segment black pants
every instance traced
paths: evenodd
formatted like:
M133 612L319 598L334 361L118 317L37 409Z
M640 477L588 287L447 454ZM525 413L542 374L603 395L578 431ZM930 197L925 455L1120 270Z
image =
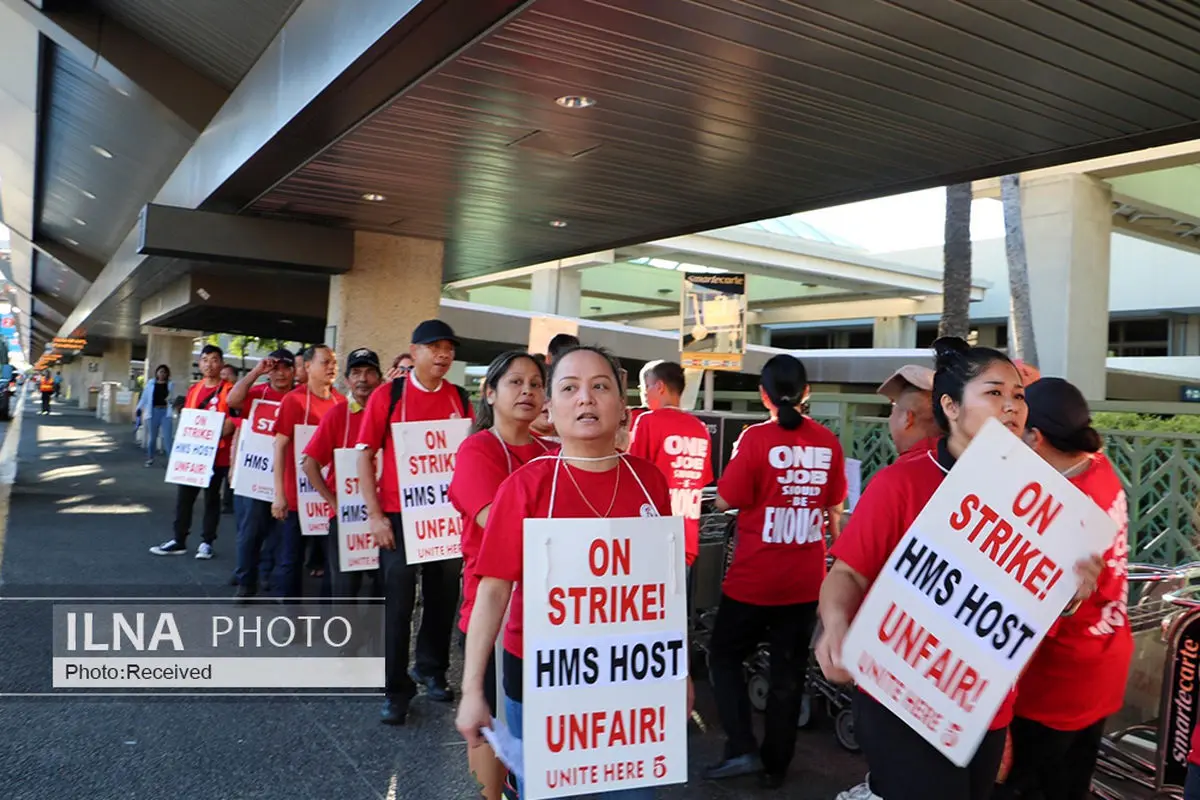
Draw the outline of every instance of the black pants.
M992 795L1004 750L1007 729L991 730L984 737L972 761L964 768L957 767L903 721L876 701L860 692L855 692L853 709L856 736L868 760L870 789L888 800L988 800Z
M217 537L217 531L221 516L221 486L229 470L229 466L213 467L213 473L208 487L204 489L204 509L202 538L205 543L213 544ZM181 544L185 544L190 531L195 501L202 490L198 487L179 485L177 491L176 517L174 524L174 540Z
M420 575L422 595L422 616L417 638L414 667L421 675L444 675L450 664L450 643L457 613L462 565L462 558L408 565L406 561L401 514L388 513L396 543L395 550L380 549L380 564L385 600L385 692L389 697L410 698L415 694L415 686L407 672L409 657L416 586Z
M709 666L719 717L727 738L725 756L731 758L754 752L758 747L752 728L751 711L743 667L744 660L765 640L770 645L770 688L767 700L764 738L760 752L766 771L775 774L785 773L794 754L801 695L805 681L810 641L815 623L817 602L779 606L760 606L743 603L723 595L718 609L710 646Z
M1090 797L1090 785L1105 724L1104 719L1086 728L1075 731L1059 731L1034 721L1018 717L1014 719L1010 727L1013 745L1013 762L1010 774L1000 795L1025 800L1084 800Z
M42 413L49 414L51 409L51 399L53 395L53 392L49 392L41 391L42 403L41 409Z

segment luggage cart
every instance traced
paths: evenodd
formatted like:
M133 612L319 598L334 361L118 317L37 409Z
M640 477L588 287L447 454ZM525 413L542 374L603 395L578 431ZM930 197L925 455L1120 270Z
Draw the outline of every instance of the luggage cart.
M1128 577L1131 597L1127 617L1135 640L1135 654L1127 687L1125 708L1110 720L1110 729L1101 742L1092 789L1094 795L1105 800L1179 800L1182 796L1191 736L1200 712L1200 681L1196 680L1200 655L1200 587L1189 583L1200 574L1200 563L1173 568L1131 564Z

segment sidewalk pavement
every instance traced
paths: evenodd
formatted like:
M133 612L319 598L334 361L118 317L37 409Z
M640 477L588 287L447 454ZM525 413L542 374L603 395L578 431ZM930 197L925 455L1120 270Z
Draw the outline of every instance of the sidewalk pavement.
M146 468L129 426L101 424L92 414L56 403L50 417L36 416L36 403L25 403L6 530L0 537L0 693L0 794L7 799L174 800L423 800L479 797L466 771L466 746L453 728L453 707L417 697L405 727L391 729L377 723L379 697L62 697L13 696L50 690L51 636L48 601L17 601L10 598L115 597L232 597L228 579L235 564L233 515L223 515L212 561L194 560L202 510L197 502L188 556L154 557L147 548L171 537L175 490L163 481L165 466ZM838 748L828 724L802 732L789 783L775 792L760 791L752 777L718 784L699 778L704 766L720 759L721 742L707 685L697 685L697 706L711 725L708 734L694 733L690 745L691 784L661 791L663 798L827 798L861 779L866 763Z

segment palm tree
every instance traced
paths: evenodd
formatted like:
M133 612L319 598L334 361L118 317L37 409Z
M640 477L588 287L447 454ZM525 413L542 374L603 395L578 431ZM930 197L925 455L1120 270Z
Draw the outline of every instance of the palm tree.
M1001 193L1005 230L1005 243L1010 289L1009 351L1011 356L1033 366L1039 365L1031 311L1029 278L1021 208L1021 196L1019 175L1013 174L1001 177Z
M943 310L938 332L940 336L958 336L966 340L970 331L969 311L971 283L971 248L970 227L972 196L972 185L968 182L947 186L946 191L946 205L944 251Z

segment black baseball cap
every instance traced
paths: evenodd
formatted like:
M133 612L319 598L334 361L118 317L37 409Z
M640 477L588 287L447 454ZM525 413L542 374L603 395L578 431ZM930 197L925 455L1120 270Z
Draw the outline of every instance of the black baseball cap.
M266 358L271 359L286 366L294 367L295 363L295 356L291 351L285 348L280 348L271 352Z
M351 369L360 366L368 366L373 367L382 374L381 364L378 355L372 350L365 348L360 348L351 352L348 357L346 365L346 375L348 376Z
M1068 439L1091 425L1091 414L1086 400L1078 388L1062 378L1049 377L1040 379L1024 388L1028 410L1027 427L1037 429L1049 436L1061 439Z
M440 341L449 341L456 346L460 345L459 341L451 327L446 323L437 319L422 321L414 330L411 339L412 343L417 345L430 344Z

